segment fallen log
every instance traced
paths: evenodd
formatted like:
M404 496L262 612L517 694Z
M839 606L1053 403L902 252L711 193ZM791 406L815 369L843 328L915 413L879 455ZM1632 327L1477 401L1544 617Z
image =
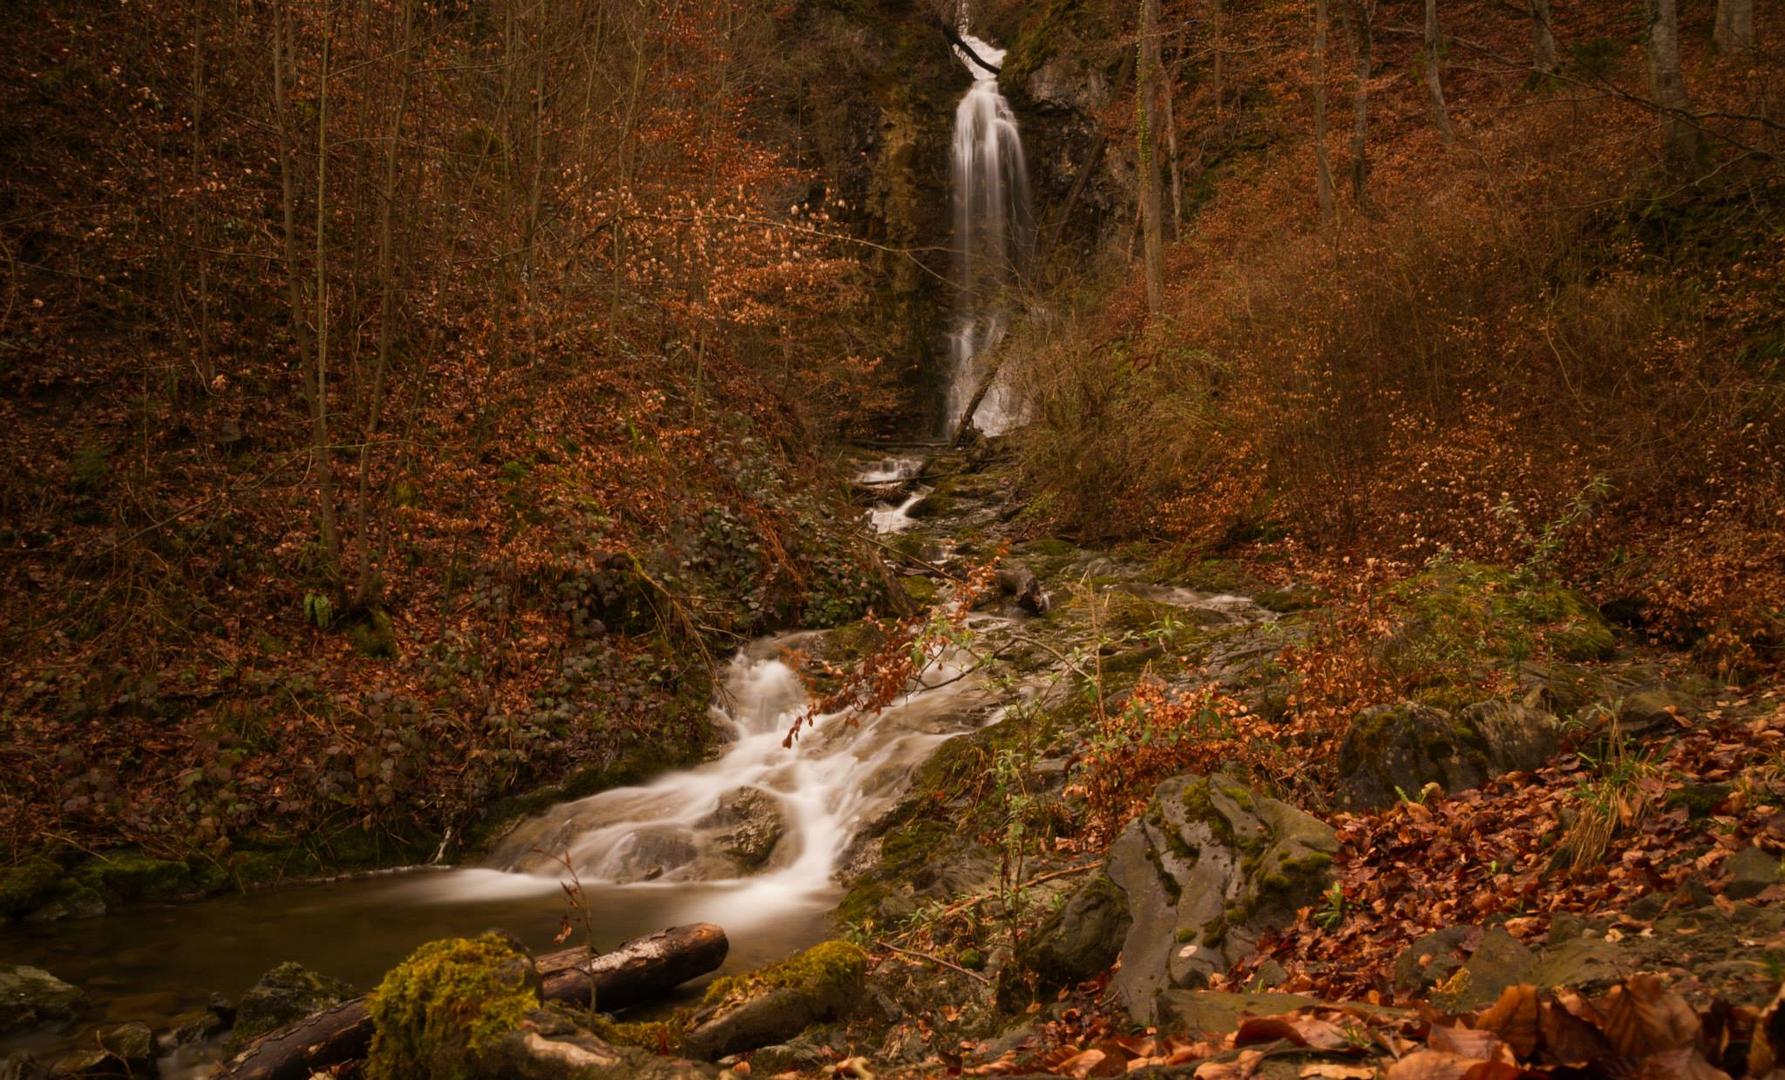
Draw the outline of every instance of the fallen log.
M534 961L542 979L544 1001L588 1004L592 990L596 1007L610 1012L659 997L682 983L715 970L722 964L730 946L722 928L709 922L675 927L627 942L611 952L591 955L588 949L579 947L541 956ZM367 1056L374 1032L366 997L359 997L257 1038L227 1064L222 1080L305 1080L318 1070Z

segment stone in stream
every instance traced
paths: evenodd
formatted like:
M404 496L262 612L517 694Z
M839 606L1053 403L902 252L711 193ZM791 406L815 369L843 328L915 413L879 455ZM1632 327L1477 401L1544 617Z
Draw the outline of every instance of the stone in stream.
M769 794L754 788L740 788L721 798L715 810L695 824L697 828L727 829L714 840L717 846L735 859L743 870L754 870L766 863L785 834L786 824L779 800Z
M1154 1023L1162 1000L1174 992L1197 989L1251 952L1260 934L1292 923L1299 908L1317 903L1330 882L1337 840L1332 828L1285 803L1258 794L1222 775L1212 777L1182 776L1160 783L1142 816L1127 827L1111 850L1108 875L1123 892L1132 921L1121 948L1121 967L1111 985L1138 1023Z
M153 1034L145 1023L128 1023L100 1029L89 1036L93 1045L85 1046L56 1060L50 1067L47 1075L54 1080L62 1078L101 1078L151 1076L155 1074L156 1056Z
M85 1004L85 995L81 990L38 968L24 965L0 965L0 1032L65 1022L73 1018Z
M295 962L285 962L270 970L244 995L237 1008L230 1044L232 1051L258 1036L335 1005L353 996L353 988L341 981L312 971Z
M1342 798L1355 809L1388 806L1401 797L1413 798L1427 783L1439 783L1447 792L1470 789L1507 772L1540 768L1557 749L1561 726L1559 720L1547 711L1517 702L1487 701L1453 713L1410 702L1367 709L1355 718L1340 749L1338 765Z

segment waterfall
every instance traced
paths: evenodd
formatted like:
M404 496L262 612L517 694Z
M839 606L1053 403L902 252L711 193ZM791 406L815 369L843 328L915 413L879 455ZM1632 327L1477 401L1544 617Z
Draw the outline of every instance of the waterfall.
M978 361L1003 338L1007 328L1007 292L1028 254L1034 233L1027 170L1015 116L998 87L997 75L957 48L956 54L975 80L956 108L951 155L957 297L954 322L950 331L947 419L951 435L969 420L991 435L1006 431L1018 418L1019 407L1006 380L1000 378L988 392L971 418L964 415L983 373ZM1006 53L967 33L964 22L959 36L978 57L996 68Z

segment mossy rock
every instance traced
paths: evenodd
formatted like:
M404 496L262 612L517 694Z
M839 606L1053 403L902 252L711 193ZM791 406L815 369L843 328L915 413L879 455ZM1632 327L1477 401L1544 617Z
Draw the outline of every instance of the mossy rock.
M238 1006L234 1026L229 1042L230 1049L238 1048L257 1037L337 1004L353 995L353 988L340 980L310 970L295 962L285 962L268 971L243 997Z
M72 1019L85 1004L85 993L39 968L21 965L0 965L0 1033L15 1029L23 1029Z
M1552 713L1514 702L1496 700L1474 704L1455 713L1412 702L1369 709L1355 717L1342 743L1337 764L1343 801L1356 808L1380 807L1418 794L1427 783L1436 783L1451 792L1472 788L1507 772L1540 768L1559 746L1561 723Z
M1516 663L1542 654L1572 661L1605 660L1616 650L1616 640L1610 625L1595 607L1577 593L1558 584L1484 564L1459 562L1442 564L1395 586L1391 593L1407 613L1401 628L1378 648L1379 658L1415 686L1459 677L1486 663Z
M64 875L61 866L52 860L40 856L31 858L0 872L0 919L18 917L31 911L47 900Z
M405 1080L424 1077L434 1080L479 1080L497 1075L495 1061L503 1041L541 1002L540 977L530 957L507 935L491 931L476 938L455 938L424 945L388 974L367 1001L375 1032L365 1071L368 1080Z
M692 1058L711 1060L789 1039L811 1024L844 1016L853 1006L863 990L868 955L855 944L836 940L821 943L795 956L754 973L720 979L710 986L701 1006L692 1017L680 1045L681 1052Z
M357 652L368 657L384 659L394 658L398 652L394 625L389 615L381 609L374 609L349 624L346 628L347 637Z
M111 904L135 902L167 902L207 891L206 885L186 862L156 858L141 852L117 851L95 857L77 867L72 874L73 881L98 894Z
M940 592L939 586L933 579L922 576L909 576L901 579L900 584L907 597L914 603L923 607L933 606L937 602Z

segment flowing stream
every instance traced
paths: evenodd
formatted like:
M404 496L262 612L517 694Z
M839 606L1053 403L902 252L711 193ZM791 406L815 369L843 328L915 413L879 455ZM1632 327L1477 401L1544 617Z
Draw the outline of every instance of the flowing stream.
M970 417L966 413L984 375L981 360L1003 339L1008 327L1010 289L1029 253L1034 233L1027 168L1015 114L999 89L997 74L983 65L1000 66L1006 53L969 33L963 20L959 34L974 55L955 49L974 81L956 108L951 153L951 183L953 192L956 311L949 339L950 367L946 411L950 436L969 421L988 434L1001 434L1020 419L1020 407L1007 381L996 379Z

